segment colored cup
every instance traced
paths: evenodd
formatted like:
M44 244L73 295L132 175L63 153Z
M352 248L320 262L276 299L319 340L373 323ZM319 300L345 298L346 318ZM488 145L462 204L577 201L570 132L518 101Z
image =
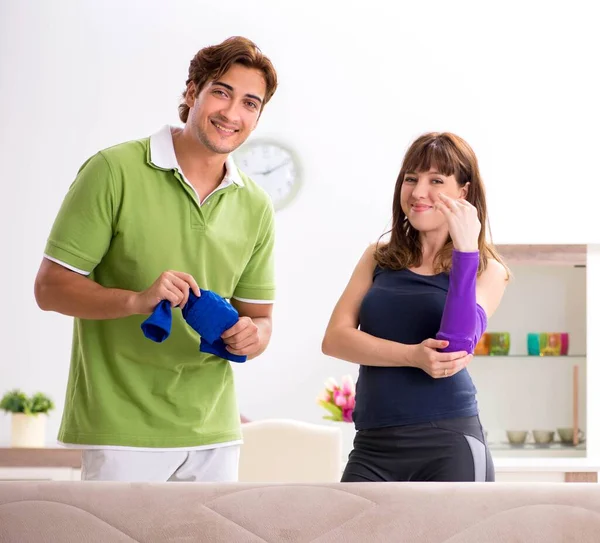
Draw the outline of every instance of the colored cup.
M561 349L561 334L557 333L540 333L540 356L556 356L560 355Z
M474 351L474 355L478 356L489 355L490 351L490 333L484 333L479 341L475 347Z
M554 440L554 436L555 432L550 430L533 430L532 432L535 443L539 444L543 444L543 445L552 443Z
M572 427L565 427L561 428L557 428L557 432L562 443L569 444L573 442L574 433ZM579 428L577 431L578 436L578 440L581 441L585 438L585 433Z
M490 333L490 356L504 356L508 355L510 348L510 334L506 332L497 332L493 333Z
M569 347L569 334L567 333L561 333L560 336L561 345L560 350L560 355L564 356L568 355Z
M512 430L507 430L506 432L509 443L516 445L520 445L524 444L528 435L528 431Z
M540 334L536 333L528 333L527 338L527 347L528 355L533 356L540 356Z

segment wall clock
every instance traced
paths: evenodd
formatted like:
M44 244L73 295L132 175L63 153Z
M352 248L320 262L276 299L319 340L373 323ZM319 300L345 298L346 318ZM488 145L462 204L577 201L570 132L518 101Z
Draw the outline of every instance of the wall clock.
M234 161L239 168L266 191L271 197L275 210L279 210L290 204L296 196L300 188L301 182L299 161L296 155L289 148L273 140L257 139L245 144L234 153Z

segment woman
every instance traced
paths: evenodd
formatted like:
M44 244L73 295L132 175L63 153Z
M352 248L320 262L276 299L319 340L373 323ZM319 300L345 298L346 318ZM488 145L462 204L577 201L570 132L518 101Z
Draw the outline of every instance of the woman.
M406 154L396 183L393 205L393 224L389 243L372 245L365 251L332 314L323 342L323 353L360 365L353 419L358 431L341 482L372 481L494 481L494 469L479 419L475 388L466 369L476 345L503 296L509 272L490 243L485 240L486 208L484 189L475 154L464 140L451 133L430 133L417 138Z

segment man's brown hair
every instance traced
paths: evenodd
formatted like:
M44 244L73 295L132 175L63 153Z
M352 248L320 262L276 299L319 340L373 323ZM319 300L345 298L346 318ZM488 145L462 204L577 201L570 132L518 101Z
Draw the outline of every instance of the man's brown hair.
M186 88L182 94L184 100L190 83L194 84L196 97L209 81L219 79L235 64L240 64L246 67L260 70L264 77L266 85L266 93L261 108L271 99L277 88L277 74L271 62L250 39L236 36L230 38L219 44L203 48L196 54L190 63ZM179 116L182 122L187 122L189 112L189 108L185 101L179 105Z

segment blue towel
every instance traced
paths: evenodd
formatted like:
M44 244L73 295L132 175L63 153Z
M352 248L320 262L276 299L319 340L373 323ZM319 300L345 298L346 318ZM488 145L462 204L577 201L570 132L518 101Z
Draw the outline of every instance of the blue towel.
M224 299L212 291L202 290L199 298L190 290L188 301L182 310L182 314L187 323L201 336L200 351L206 353L213 354L230 361L237 362L245 362L247 357L233 354L226 350L226 346L220 335L237 323L239 315L236 309ZM166 340L170 335L172 323L171 302L164 300L158 304L153 312L141 325L142 331L147 338L159 343Z

